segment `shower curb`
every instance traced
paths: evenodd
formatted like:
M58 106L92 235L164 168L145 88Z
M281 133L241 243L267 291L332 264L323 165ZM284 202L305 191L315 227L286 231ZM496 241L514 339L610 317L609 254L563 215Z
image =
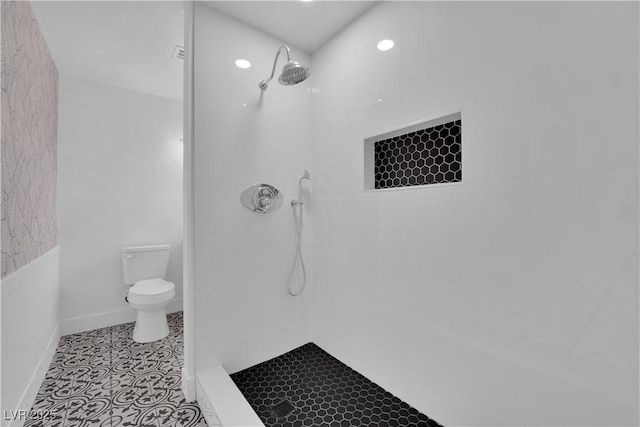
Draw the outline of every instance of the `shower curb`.
M206 420L209 427L265 427L260 419L223 367L220 365L196 374L196 399Z

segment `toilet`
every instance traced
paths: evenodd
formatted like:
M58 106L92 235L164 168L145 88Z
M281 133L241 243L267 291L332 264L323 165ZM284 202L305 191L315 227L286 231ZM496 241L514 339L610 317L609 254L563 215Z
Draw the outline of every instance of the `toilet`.
M168 265L170 245L154 245L148 246L126 247L122 249L122 259L125 284L132 285L125 298L131 307L137 311L135 327L133 333L133 340L139 343L146 343L162 339L169 334L165 308L175 295L175 284L165 280Z

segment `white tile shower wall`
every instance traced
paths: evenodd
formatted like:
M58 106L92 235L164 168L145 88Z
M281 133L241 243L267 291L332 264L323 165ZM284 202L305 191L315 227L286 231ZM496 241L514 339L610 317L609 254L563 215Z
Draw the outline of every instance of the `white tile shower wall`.
M314 182L314 238L313 339L326 350L445 425L638 425L638 3L491 3L401 2L382 4L366 14L313 56ZM464 183L453 186L363 193L362 144L366 137L462 110ZM374 49L377 41L389 38L397 42L387 53Z
M2 280L1 310L2 316L1 322L2 352L1 358L2 384L2 393L0 425L5 426L22 425L23 420L11 416L30 409L53 356L60 334L58 328L59 276L59 248L56 247Z
M132 320L133 311L124 300L123 295L127 289L123 281L121 247L165 243L172 245L167 279L176 284L176 300L182 299L182 239L180 235L182 220L182 103L176 101L91 82L62 74L60 78L60 113L58 155L58 208L61 272L61 318L67 333L107 326Z
M311 250L310 240L311 222L310 214L311 202L305 204L303 246L308 278L307 289L299 298L291 297L287 292L288 277L294 260L295 248L294 219L290 200L297 197L297 185L304 169L311 169L310 81L290 87L280 85L275 77L263 94L257 84L270 75L275 54L282 42L228 17L204 4L196 3L195 24L195 140L194 144L195 214L195 264L196 366L198 373L220 364L231 373L276 356L308 342L310 338ZM247 186L262 182L272 184L284 193L284 202L280 210L267 214L257 214L240 205L240 194ZM308 64L309 56L291 46L293 59ZM249 60L253 66L248 69L238 69L233 62L240 58ZM281 54L276 74L284 64Z

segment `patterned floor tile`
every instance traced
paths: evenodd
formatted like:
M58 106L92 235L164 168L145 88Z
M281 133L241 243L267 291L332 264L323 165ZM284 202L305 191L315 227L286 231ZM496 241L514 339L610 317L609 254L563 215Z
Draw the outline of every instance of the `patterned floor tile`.
M137 343L132 340L134 322L61 337L49 369L33 404L32 410L47 413L54 413L55 417L27 420L24 427L158 427L173 426L196 427L207 426L196 403L187 403L181 390L181 375L183 355L182 322L182 312L167 315L170 333L165 339L150 343Z
M74 334L66 335L61 337L60 340L58 348L65 347L63 346L81 345L85 340L82 333L76 333L78 334Z
M106 420L110 419L109 411L111 406L111 401L109 396L92 395L94 396L77 396L70 398L67 404L67 410L65 416L64 427L79 427L100 425Z
M66 401L72 395L72 390L73 380L66 382L61 382L41 387L36 397L32 406L32 409L37 410L46 410L57 403Z
M159 427L173 427L179 425L189 425L194 426L198 424L198 419L193 417L193 413L186 414L183 410L183 418L178 414L179 410L177 405L166 403L156 406L156 412L158 416L158 421Z
M78 366L74 372L75 372L76 381L92 382L93 383L109 381L112 375L112 371L110 365L89 366L79 365Z
M181 385L182 377L181 373L173 369L171 371L167 372L159 378L160 379L153 384L153 388L160 388L176 390L181 390Z
M58 365L50 368L45 377L35 400L34 407L40 408L39 401L51 401L55 402L63 400L69 397L70 389L73 384L76 368L64 368L60 365Z
M163 361L158 359L154 357L146 357L142 359L137 359L137 363L133 364L130 372L136 375L143 375L158 372L167 372L171 370L174 366L172 360L167 360ZM133 359L134 363L136 359Z
M134 405L128 406L113 406L111 413L111 427L158 427L157 416L154 408L141 408Z
M132 373L134 370L139 371L143 369L138 366L145 362L142 360L138 360L127 358L124 356L113 359L111 366L112 374L120 374L124 375L129 374L133 375Z
M204 425L206 426L204 420L199 420L198 416L200 413L200 408L194 403L183 403L171 414L171 418L174 422L174 425L180 427L200 427Z
M120 408L133 407L147 407L146 402L151 402L150 389L146 387L141 388L128 386L113 392L111 396L113 408Z
M153 356L159 360L173 360L179 356L178 348L182 353L182 347L174 342L167 340L162 346L157 348L153 347L154 352Z
M51 366L59 368L75 368L77 365L78 359L81 355L77 352L71 350L65 353L56 353L53 358Z

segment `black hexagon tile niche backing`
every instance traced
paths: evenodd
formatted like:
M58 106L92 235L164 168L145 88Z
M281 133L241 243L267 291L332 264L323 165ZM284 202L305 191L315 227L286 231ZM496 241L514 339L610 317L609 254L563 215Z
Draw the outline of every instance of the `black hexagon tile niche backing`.
M324 351L314 343L309 343L280 356L231 375L233 380L263 422L268 427L287 427L320 426L340 427L363 426L431 427L440 425Z
M447 123L397 136L380 141L374 142L374 180L376 189L402 187L442 183L458 182L462 180L461 133L461 120L459 119Z

